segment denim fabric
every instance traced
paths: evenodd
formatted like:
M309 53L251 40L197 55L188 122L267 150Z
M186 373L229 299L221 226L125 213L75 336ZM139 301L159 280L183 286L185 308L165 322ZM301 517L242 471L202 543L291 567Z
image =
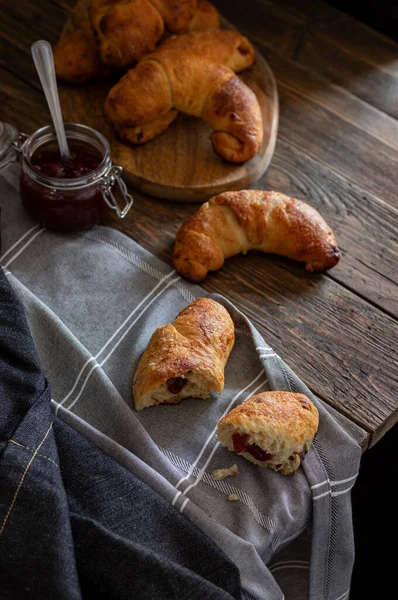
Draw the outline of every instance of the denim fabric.
M112 458L108 456L66 424L52 415L50 392L39 365L24 315L1 269L0 270L0 599L77 599L89 597L113 599L151 599L186 598L192 600L241 598L240 578L236 567L211 540L149 487Z
M196 298L207 294L201 287L182 280L175 271L117 230L98 226L87 232L62 236L43 229L29 220L21 204L18 191L19 170L16 166L0 178L0 198L3 220L3 248L0 262L24 309L43 369L51 385L53 410L56 416L160 495L211 539L239 569L244 598L262 600L345 600L349 594L354 552L350 495L357 476L361 454L360 444L367 434L315 396L260 334L246 316L222 296L212 294L230 313L235 325L235 344L225 370L225 389L212 403L191 397L177 406L162 406L138 412L133 408L132 381L139 359L156 327L172 322L179 311ZM313 444L302 465L292 479L256 466L220 446L215 437L215 425L223 415L252 395L267 390L282 390L305 393L319 409L319 428ZM229 466L235 461L238 466L240 476L217 482L212 475L213 470ZM229 502L230 493L239 497L236 502Z

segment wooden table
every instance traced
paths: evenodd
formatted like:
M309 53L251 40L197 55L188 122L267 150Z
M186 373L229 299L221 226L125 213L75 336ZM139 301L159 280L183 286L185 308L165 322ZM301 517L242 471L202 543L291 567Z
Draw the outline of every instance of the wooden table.
M369 432L367 443L372 446L397 422L398 412L398 121L398 45L319 0L248 0L244 3L214 0L222 13L256 44L267 59L277 79L280 101L280 124L276 151L269 170L256 187L278 190L305 200L317 208L333 228L342 251L340 264L324 276L307 274L301 266L281 258L256 254L229 259L222 270L209 276L203 286L207 291L223 293L251 318L265 338L318 396ZM56 42L74 0L21 0L17 3L0 0L0 120L9 121L28 133L51 121L30 54L30 44L41 38ZM108 224L121 230L159 257L170 263L175 233L183 220L197 210L198 206L170 203L135 194L135 203L131 213L124 222L109 217Z

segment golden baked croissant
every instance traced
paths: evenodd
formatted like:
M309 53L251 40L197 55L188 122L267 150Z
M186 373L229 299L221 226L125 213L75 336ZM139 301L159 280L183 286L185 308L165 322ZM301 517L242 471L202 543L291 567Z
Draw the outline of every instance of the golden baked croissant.
M74 18L74 30L69 30L54 47L54 59L56 72L58 79L76 84L83 83L95 78L108 77L113 70L104 64L101 59L96 40L87 11L80 10L79 14ZM201 0L192 20L189 24L190 32L212 30L219 28L219 15L215 7L205 0ZM151 52L155 46L150 45Z
M155 49L156 44L161 38L166 28L172 32L187 31L197 8L198 0L124 0L120 1L110 0L91 0L89 12L93 29L96 37L102 62L106 65L120 69L125 69L135 63Z
M201 31L214 30L219 29L220 25L220 21L219 14L217 10L211 3L206 0L200 0L195 13L193 17L188 26L188 30L192 32L197 31Z
M158 327L152 336L146 350L140 360L134 377L133 388L134 403L137 410L154 405L163 404L176 404L186 397L207 398L214 392L222 393L224 385L224 369L234 343L234 324L226 309L220 303L208 298L199 298L179 313L173 324Z
M224 64L237 73L251 66L255 59L255 52L249 40L238 32L230 30L190 33L171 37L159 46L159 51L168 50L182 51L187 50L220 64ZM160 117L154 120L130 128L124 124L114 123L115 128L121 140L137 144L142 144L152 139L163 131L174 121L178 114L177 110L171 109Z
M251 462L271 469L287 475L295 472L300 465L311 445L319 424L319 414L317 409L311 401L304 394L277 391L263 393L253 396L234 409L219 421L217 427L217 440L223 445Z
M237 31L229 30L219 30L217 31L208 31L189 33L171 37L160 44L158 51L169 50L188 52L192 52L219 64L225 65L237 73L250 67L255 62L255 52L253 47L249 40Z
M149 140L152 133L145 125L162 118L172 109L201 118L213 127L211 139L215 152L224 159L236 163L241 163L253 157L260 147L263 137L263 125L260 107L254 92L243 83L229 68L192 53L169 50L160 50L143 59L135 68L130 70L110 91L105 102L105 114L115 126L120 136L133 143L142 143Z
M182 225L177 233L173 259L174 268L187 279L198 282L203 280L210 271L218 270L224 264L224 259L239 253L245 253L250 250L258 250L268 253L278 254L306 264L306 269L311 272L329 269L336 265L341 257L332 231L318 212L306 203L291 197L275 192L256 190L244 190L236 192L226 192L212 198Z
M95 38L90 26L85 28L84 26L66 34L59 41L53 49L55 68L58 79L72 83L82 83L94 78L99 78L106 77L110 73L108 68L102 63L97 48Z

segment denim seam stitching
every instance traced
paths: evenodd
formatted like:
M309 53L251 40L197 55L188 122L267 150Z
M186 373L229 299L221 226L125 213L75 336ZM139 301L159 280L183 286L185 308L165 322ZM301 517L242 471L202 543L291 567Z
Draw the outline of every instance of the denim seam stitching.
M17 497L22 486L27 473L37 455L40 448L45 441L51 430L53 424L52 422L47 431L39 444L33 454L30 460L27 465L19 483L4 520L0 529L0 537L4 530L17 499Z
M36 451L12 439L11 439L7 441L10 443L12 443L15 445L23 448L33 453ZM41 453L37 452L37 456L43 457L44 458L51 462L57 467L59 468L59 465L51 458Z

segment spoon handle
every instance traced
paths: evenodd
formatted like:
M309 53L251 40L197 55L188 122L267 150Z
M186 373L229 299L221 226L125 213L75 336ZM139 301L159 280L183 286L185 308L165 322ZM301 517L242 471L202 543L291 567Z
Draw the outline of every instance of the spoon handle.
M33 58L43 89L47 101L57 137L61 156L67 158L71 158L66 137L59 100L58 91L56 80L53 55L51 46L47 41L39 40L32 44L31 50Z

